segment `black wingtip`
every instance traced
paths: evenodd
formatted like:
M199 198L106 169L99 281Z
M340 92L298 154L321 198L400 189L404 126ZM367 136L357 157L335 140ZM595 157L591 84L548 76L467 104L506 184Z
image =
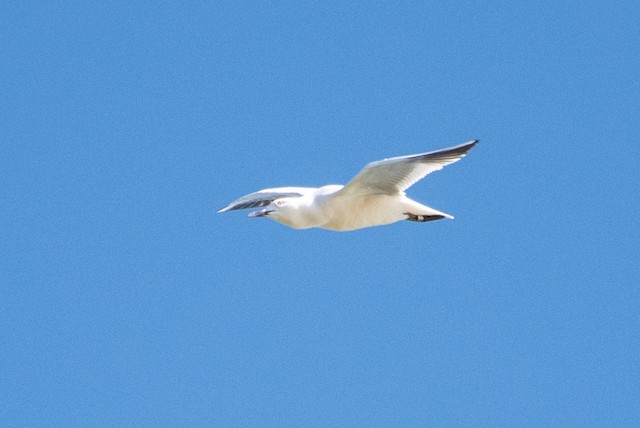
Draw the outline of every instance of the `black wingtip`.
M464 156L474 147L478 144L479 140L475 139L459 145L445 149L439 150L430 154L438 156L449 155L460 155Z
M475 139L463 144L462 144L458 147L469 147L469 149L473 148L476 145L481 141L479 139Z
M468 150L470 150L476 146L480 141L479 139L474 139L467 143L466 145L468 148Z

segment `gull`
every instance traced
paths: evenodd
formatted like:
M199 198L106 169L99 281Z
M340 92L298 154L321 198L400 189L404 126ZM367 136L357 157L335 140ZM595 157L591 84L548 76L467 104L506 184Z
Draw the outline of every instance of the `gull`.
M425 153L390 158L369 163L346 185L326 185L318 188L302 187L285 187L266 189L241 197L218 211L222 212L260 207L267 207L251 213L249 217L266 217L296 229L321 228L336 231L349 231L374 226L385 225L404 220L415 222L425 222L447 218L454 219L451 215L439 211L406 197L405 190L429 174L461 159L477 144L479 140L473 140L457 146Z

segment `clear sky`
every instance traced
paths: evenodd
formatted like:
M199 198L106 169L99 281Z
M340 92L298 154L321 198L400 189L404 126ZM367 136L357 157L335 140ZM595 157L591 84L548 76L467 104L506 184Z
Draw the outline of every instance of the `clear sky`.
M640 374L640 224L639 219L640 7L636 1L540 2L155 2L11 1L0 4L0 250L0 426L640 426ZM467 157L411 187L408 195L457 218L422 224L408 222L344 233L315 230L297 231L265 219L246 219L246 212L214 213L233 199L262 188L345 183L369 161L452 146L476 138L482 141Z

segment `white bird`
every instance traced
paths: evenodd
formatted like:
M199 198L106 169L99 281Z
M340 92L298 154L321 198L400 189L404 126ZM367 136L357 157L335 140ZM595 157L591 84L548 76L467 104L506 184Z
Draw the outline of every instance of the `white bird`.
M417 202L405 196L405 190L427 175L461 159L477 144L479 140L473 140L457 146L427 153L396 157L369 163L346 185L327 185L319 188L297 187L286 187L266 189L241 197L218 211L222 212L259 207L267 207L259 211L253 212L248 217L267 217L296 229L306 229L316 227L337 231L349 231L367 227L390 224L402 220L424 222L454 217Z

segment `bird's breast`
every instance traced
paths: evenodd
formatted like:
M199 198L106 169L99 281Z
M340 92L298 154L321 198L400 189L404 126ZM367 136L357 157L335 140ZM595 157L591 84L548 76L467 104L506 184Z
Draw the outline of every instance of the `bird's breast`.
M337 197L328 202L325 211L327 214L327 220L321 227L331 230L344 231L353 230L368 227L388 224L407 218L402 212L399 199L399 196L389 195L361 195L354 197Z

